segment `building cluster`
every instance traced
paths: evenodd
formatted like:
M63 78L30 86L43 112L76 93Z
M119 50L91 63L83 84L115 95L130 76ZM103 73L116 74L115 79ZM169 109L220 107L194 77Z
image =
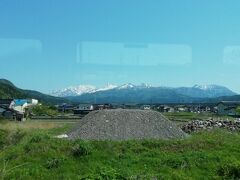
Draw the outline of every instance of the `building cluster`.
M29 108L38 104L38 100L34 99L0 99L0 117L9 118L7 119L12 119L20 121L25 121L28 115L28 110Z
M86 103L75 105L66 104L66 103L60 105L56 105L59 112L68 113L73 113L76 115L84 115L90 112L95 110L114 109L120 108L125 109L135 109L150 110L154 110L165 113L166 112L182 112L205 113L213 113L221 115L239 116L238 111L240 105L240 101L223 101L216 104L212 103L206 104L92 104ZM23 121L28 117L29 112L28 110L33 106L38 105L38 100L34 99L0 99L0 117L1 117Z
M229 115L234 116L239 115L238 108L240 108L240 101L221 101L223 102L219 102L217 106L218 108L218 114L221 115Z
M213 113L221 115L227 115L234 116L238 115L237 108L240 107L240 101L224 101L217 103L195 104L163 104L91 104L87 103L79 104L75 106L66 104L58 105L57 107L59 111L64 112L72 111L75 114L86 114L93 110L114 109L120 108L125 109L129 109L156 110L160 112L183 112L204 113Z

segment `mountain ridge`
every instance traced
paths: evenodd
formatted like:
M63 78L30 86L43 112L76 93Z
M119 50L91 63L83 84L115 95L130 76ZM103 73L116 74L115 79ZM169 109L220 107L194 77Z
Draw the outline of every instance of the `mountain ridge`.
M66 98L74 102L89 103L183 103L204 102L209 100L207 99L211 99L211 101L215 101L212 99L224 96L232 96L237 94L223 86L216 85L212 85L208 87L204 85L204 88L194 86L192 87L182 87L178 88L164 87L143 86L135 85L128 83L112 89L104 91L100 91L91 93L84 93L79 96L70 96Z
M203 86L198 87L194 85L193 87L182 87L178 88L164 87L154 87L150 85L144 84L136 85L129 83L119 86L113 85L109 85L104 88L100 88L89 91L91 92L86 93L76 96L70 96L63 98L46 95L37 91L31 90L27 90L21 89L17 87L11 82L5 79L0 79L0 98L29 98L38 99L40 102L48 104L75 103L140 103L215 103L220 101L229 100L240 100L240 96L223 86L214 85L210 86Z
M192 97L211 98L215 97L226 96L236 95L238 94L234 92L227 88L223 86L211 84L209 85L195 85L191 87L174 87L176 88L170 87L160 86L156 87L146 84L143 83L139 85L135 85L131 83L127 83L119 86L113 85L108 85L102 88L96 88L95 86L89 85L80 85L76 87L70 86L72 87L61 89L63 90L56 91L51 93L51 95L59 97L78 96L85 94L94 93L98 92L99 91L106 91L114 89L116 90L127 89L138 89L153 88L164 89L168 89L169 91L174 90L179 94L186 95Z

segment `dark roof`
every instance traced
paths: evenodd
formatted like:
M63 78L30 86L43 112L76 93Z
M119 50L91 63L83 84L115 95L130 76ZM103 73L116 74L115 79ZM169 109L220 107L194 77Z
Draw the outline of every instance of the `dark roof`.
M236 109L236 106L231 106L226 108L223 110L227 110Z
M10 103L14 100L12 99L0 99L0 105L10 105Z
M222 101L217 104L222 104L230 106L235 106L240 105L240 101Z

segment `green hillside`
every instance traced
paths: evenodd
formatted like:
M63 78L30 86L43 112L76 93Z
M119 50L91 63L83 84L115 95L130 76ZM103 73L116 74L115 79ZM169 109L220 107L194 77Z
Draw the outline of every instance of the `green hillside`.
M38 99L41 103L50 104L55 104L67 102L69 101L63 98L60 98L44 94L36 91L30 90L24 90L17 87L12 83L9 81L5 79L0 79L0 99L11 98L29 98Z

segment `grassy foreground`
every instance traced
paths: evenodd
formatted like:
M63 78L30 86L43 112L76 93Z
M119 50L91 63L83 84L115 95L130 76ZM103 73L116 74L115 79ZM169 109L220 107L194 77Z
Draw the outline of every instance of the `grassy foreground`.
M204 132L193 135L187 139L182 141L174 140L170 141L154 140L145 140L120 142L104 141L100 142L96 141L71 141L54 138L54 135L65 132L69 127L63 124L56 126L34 122L36 129L32 128L32 121L19 125L13 122L4 123L0 121L0 178L3 179L107 179L240 179L240 134L234 134L224 131Z

